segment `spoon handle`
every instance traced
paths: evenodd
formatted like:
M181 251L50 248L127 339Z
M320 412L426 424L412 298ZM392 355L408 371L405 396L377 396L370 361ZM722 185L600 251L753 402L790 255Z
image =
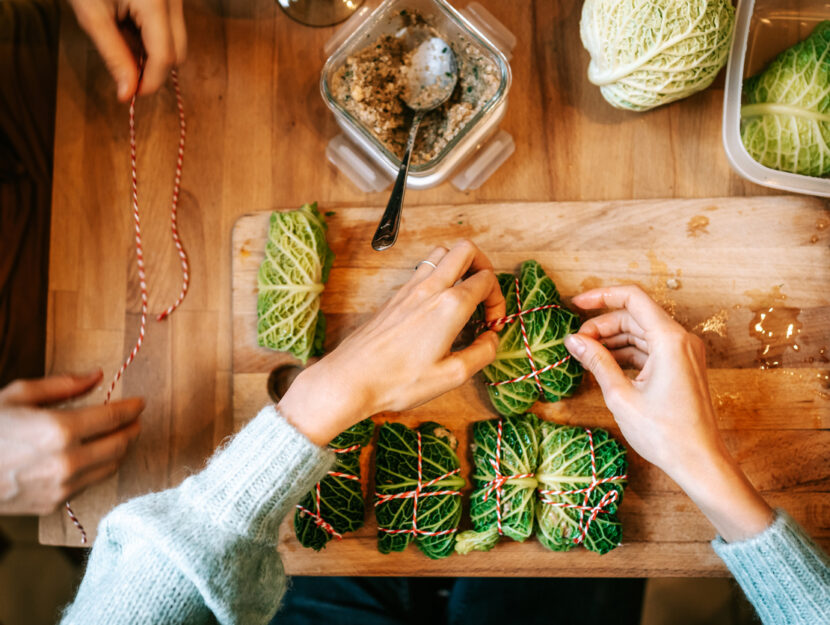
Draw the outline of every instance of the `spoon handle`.
M400 222L402 206L406 188L406 182L412 151L419 126L424 116L424 112L417 112L414 117L407 142L405 151L389 201L382 216L372 241L373 250L382 251L393 246L397 238Z

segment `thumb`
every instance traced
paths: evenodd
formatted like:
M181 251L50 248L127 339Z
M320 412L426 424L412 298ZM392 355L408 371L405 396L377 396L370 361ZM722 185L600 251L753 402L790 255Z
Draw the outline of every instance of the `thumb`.
M564 340L565 347L587 370L591 372L597 381L607 402L608 398L613 395L618 395L632 388L631 383L607 348L591 337L581 334L572 334L566 336Z
M137 90L139 75L136 61L119 29L114 16L106 13L89 10L78 10L78 20L80 24L89 35L102 58L108 70L117 84L117 96L120 101L127 101Z
M451 353L444 361L441 367L444 380L455 386L460 385L486 366L493 362L496 355L498 344L498 335L492 331L486 331L480 335L466 348L460 351Z

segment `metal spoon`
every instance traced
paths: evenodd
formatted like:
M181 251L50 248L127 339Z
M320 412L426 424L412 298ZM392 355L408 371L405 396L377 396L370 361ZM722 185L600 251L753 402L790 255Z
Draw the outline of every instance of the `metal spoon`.
M372 240L372 248L378 251L387 249L395 243L398 234L402 205L404 197L411 154L419 126L425 114L443 104L451 95L457 82L458 74L457 62L451 47L440 38L428 34L427 38L420 41L410 52L410 64L404 68L406 79L406 85L402 99L415 113L403 157L391 196Z

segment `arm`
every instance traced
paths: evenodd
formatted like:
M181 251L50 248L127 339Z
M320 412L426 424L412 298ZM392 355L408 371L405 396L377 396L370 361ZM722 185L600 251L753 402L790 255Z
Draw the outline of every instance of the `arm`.
M276 548L278 526L284 517L330 466L333 454L321 448L342 431L369 415L386 410L405 410L459 385L494 358L497 342L495 332L484 332L469 348L451 353L452 343L480 302L484 302L488 321L504 315L504 302L490 263L471 243L463 242L452 249L437 248L428 258L438 266L421 265L412 277L376 315L319 362L309 367L294 381L277 408L266 408L214 457L206 469L170 491L148 495L119 506L102 521L85 576L75 600L65 613L64 623L188 623L209 621L212 615L221 623L265 623L273 616L285 587L285 576Z
M701 339L687 332L638 287L615 287L590 291L573 298L573 304L585 309L613 309L584 323L578 334L566 338L566 347L597 379L607 404L627 441L637 453L663 470L686 492L721 535L712 545L725 562L766 623L819 623L830 611L830 570L827 557L786 513L775 514L730 455L718 432L706 377L705 350ZM621 365L640 369L633 381L623 373Z

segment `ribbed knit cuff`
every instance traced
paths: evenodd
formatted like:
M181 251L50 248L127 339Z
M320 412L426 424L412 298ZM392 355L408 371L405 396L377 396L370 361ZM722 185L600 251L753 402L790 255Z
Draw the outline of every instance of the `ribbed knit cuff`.
M825 622L830 614L830 558L809 537L800 526L783 510L779 509L771 526L761 533L744 541L727 543L719 536L711 543L716 553L726 564L765 624L812 624Z
M182 495L198 508L212 511L211 516L223 527L258 542L275 542L279 523L307 491L326 474L335 460L332 452L315 445L283 418L273 405L268 405L222 449L217 452L203 471L189 478L181 485Z

